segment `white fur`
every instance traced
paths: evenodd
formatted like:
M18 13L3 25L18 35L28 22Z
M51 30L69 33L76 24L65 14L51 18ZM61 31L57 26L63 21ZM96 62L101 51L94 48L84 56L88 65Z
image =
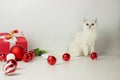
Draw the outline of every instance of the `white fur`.
M83 24L83 31L78 32L75 36L75 37L72 41L69 46L69 53L70 51L71 55L78 56L83 55L87 56L89 53L94 52L94 47L97 35L97 30L96 32L97 24L97 19L91 20L84 19ZM95 25L92 25L93 24Z

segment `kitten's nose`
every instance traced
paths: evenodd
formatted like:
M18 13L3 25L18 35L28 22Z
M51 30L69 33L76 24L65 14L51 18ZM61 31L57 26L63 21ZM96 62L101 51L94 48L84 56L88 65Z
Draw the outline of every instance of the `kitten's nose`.
M89 27L90 30L91 26L91 24Z

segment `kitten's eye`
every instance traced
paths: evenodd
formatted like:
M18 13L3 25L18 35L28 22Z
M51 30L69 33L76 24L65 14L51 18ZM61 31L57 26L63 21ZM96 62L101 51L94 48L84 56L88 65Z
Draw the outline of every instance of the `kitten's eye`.
M90 24L93 26L94 26L94 23Z
M86 25L88 26L90 24L87 23Z

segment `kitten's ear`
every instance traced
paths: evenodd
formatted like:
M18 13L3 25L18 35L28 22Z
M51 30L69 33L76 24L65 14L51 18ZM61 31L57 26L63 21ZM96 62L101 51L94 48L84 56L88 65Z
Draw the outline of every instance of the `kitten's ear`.
M93 19L95 20L95 23L97 23L97 18Z
M84 24L87 20L86 18L83 18L83 19Z

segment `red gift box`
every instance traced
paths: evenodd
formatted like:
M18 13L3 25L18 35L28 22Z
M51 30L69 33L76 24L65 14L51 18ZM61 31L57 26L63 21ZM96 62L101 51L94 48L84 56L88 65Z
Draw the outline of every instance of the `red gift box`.
M16 41L11 41L15 43L14 44L9 41L7 41L5 40L5 36L9 35L9 33L0 33L0 53L8 54L10 52L10 48L14 45L16 44L20 44L23 45L27 52L28 46L28 44L26 38L23 36L14 36L15 39L16 37ZM11 37L11 39L12 39L12 38Z

